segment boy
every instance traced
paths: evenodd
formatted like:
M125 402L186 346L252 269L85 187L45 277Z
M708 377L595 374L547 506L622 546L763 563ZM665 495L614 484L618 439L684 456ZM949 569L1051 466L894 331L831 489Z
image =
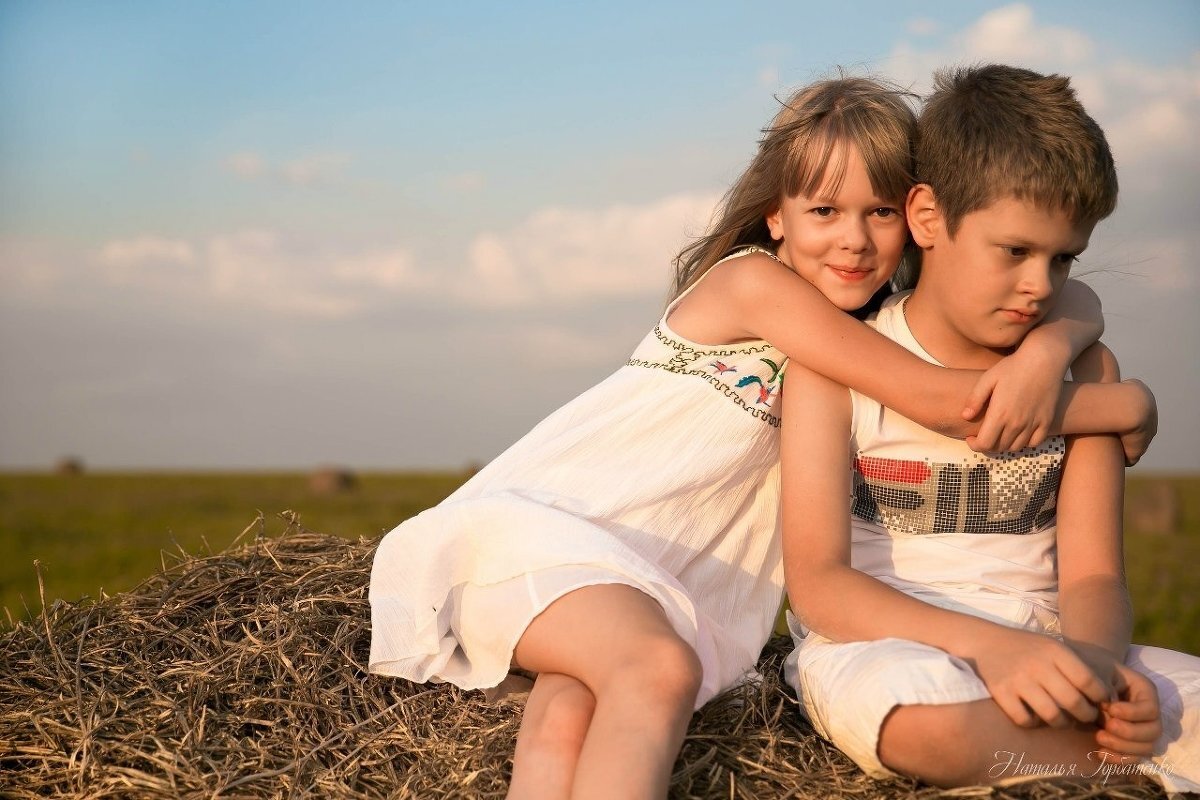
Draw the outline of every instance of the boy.
M1114 436L1056 437L1020 452L989 457L921 427L868 399L793 365L783 397L783 516L785 572L796 617L788 619L798 646L785 667L812 724L872 775L908 774L942 786L990 783L1040 774L1102 779L1138 770L1173 790L1200 790L1200 659L1162 649L1129 647L1131 620L1121 553L1122 455ZM1012 351L1048 311L1097 223L1115 208L1118 181L1104 134L1082 108L1065 78L995 65L939 73L918 125L918 180L905 205L912 237L923 253L916 290L891 298L871 324L923 358L950 367L986 370ZM1115 360L1098 344L1072 367L1077 380L1117 380Z

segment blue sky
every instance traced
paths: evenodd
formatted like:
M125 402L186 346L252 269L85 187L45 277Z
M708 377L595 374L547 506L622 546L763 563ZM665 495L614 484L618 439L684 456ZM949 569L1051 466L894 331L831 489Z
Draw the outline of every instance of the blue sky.
M331 461L367 468L454 466L490 458L556 406L619 366L661 309L672 251L700 230L714 202L747 160L780 95L840 65L922 85L934 65L998 59L1075 75L1082 97L1109 132L1122 173L1122 207L1101 227L1083 264L1109 311L1109 340L1128 374L1145 378L1158 393L1165 432L1146 461L1147 467L1200 470L1200 426L1192 409L1200 384L1195 348L1200 290L1191 269L1200 171L1191 133L1200 122L1200 6L1193 2L1127 3L615 3L579 8L558 4L268 3L122 4L9 2L0 5L0 466L40 466L70 452L99 467L299 467Z

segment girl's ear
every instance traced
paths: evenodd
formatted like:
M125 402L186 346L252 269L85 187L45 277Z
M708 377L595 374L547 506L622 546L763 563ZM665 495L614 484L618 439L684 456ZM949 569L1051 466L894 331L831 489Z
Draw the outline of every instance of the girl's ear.
M906 203L906 217L912 237L917 246L923 248L932 247L934 240L942 225L942 217L932 187L927 184L918 184L909 191Z
M784 235L782 220L782 208L780 205L766 215L765 220L772 240L777 241L783 241Z

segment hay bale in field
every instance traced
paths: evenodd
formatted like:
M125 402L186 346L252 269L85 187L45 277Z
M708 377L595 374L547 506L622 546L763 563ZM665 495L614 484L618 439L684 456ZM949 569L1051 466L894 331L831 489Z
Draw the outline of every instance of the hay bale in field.
M181 556L131 592L76 604L58 603L0 637L0 797L271 798L501 798L505 793L520 710L514 703L486 704L481 693L368 675L369 617L366 590L375 541L351 541L305 531L293 515L285 515L290 527L280 539L263 538L209 557ZM946 793L908 781L873 782L811 732L779 678L786 640L771 642L758 665L764 679L723 694L695 715L672 779L673 798L920 798L978 796L1047 800L1101 794L1070 783L1038 782L1002 789ZM1108 797L1162 798L1154 785L1108 783Z
M352 491L357 485L357 477L354 472L346 468L331 466L323 466L315 470L309 477L308 483L309 489L313 494L322 495L338 494Z
M56 462L53 469L54 474L58 475L69 476L80 475L84 473L85 469L84 462L79 457L63 457Z

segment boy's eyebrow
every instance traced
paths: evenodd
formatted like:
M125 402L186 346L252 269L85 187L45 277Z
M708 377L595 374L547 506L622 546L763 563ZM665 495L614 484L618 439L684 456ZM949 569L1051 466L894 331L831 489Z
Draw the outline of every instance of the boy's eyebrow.
M1021 234L1007 235L1002 233L995 237L1006 245L1024 247L1030 249L1037 249L1045 247L1042 243ZM1085 238L1082 242L1072 243L1076 246L1067 246L1063 248L1051 248L1061 253L1075 255L1079 255L1087 249L1089 241Z

